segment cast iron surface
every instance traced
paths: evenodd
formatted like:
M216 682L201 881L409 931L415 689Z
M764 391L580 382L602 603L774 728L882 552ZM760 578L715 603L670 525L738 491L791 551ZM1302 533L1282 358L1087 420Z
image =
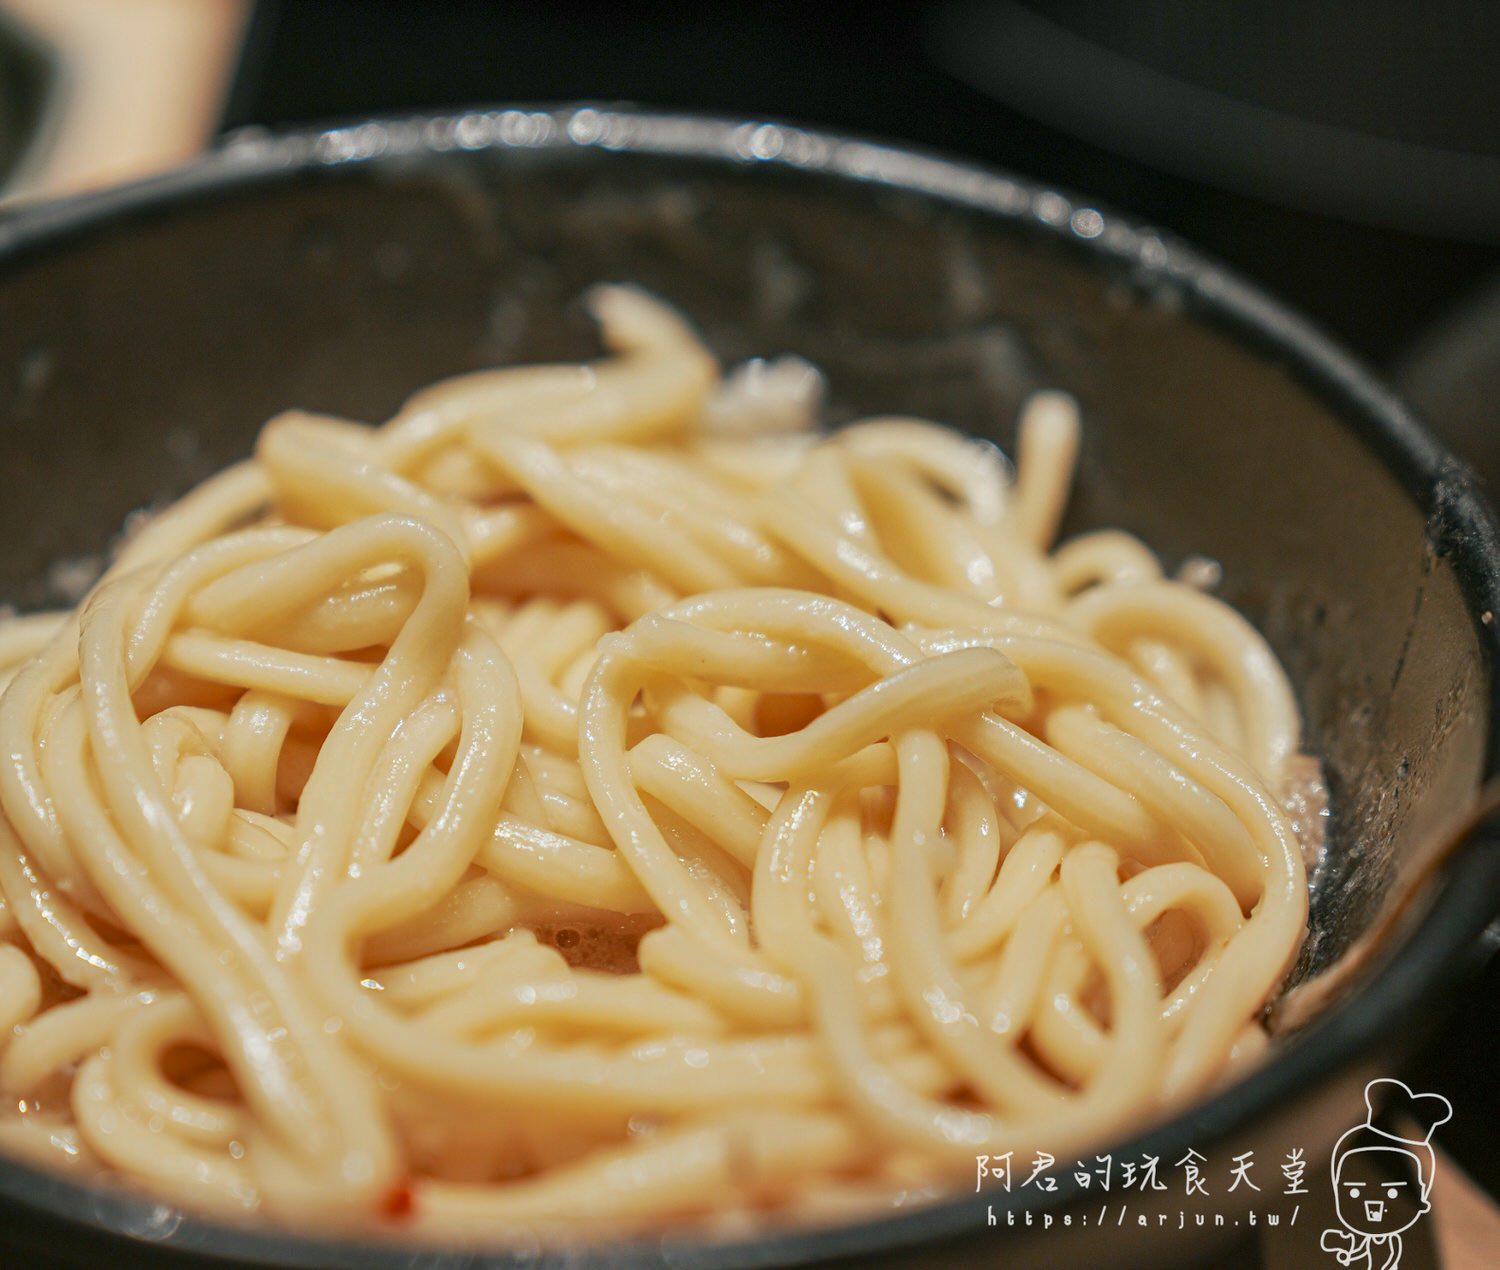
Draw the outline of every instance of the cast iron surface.
M249 134L184 172L0 222L0 597L25 606L56 602L59 579L86 567L132 510L163 501L246 451L261 421L292 404L378 420L423 382L477 365L590 355L597 347L577 297L602 278L640 282L682 307L726 360L795 350L827 372L836 416L905 411L942 419L1008 445L1016 404L1036 386L1067 387L1082 403L1089 428L1070 529L1118 523L1175 560L1198 551L1223 563L1224 593L1264 629L1298 684L1311 748L1326 761L1336 810L1330 856L1315 876L1313 930L1295 976L1330 965L1373 917L1404 859L1493 771L1495 621L1500 564L1491 516L1469 477L1369 375L1296 317L1182 244L1075 198L934 157L790 128L589 108L492 111L275 137ZM1174 1161L1187 1151L1321 1149L1351 1121L1365 1078L1388 1073L1428 1022L1435 996L1461 972L1500 895L1500 848L1486 835L1461 854L1379 969L1246 1079L1117 1149ZM317 1240L208 1223L122 1192L89 1187L0 1163L1 1240L58 1264L147 1264L172 1255L293 1266L470 1266L473 1257ZM774 1265L877 1255L891 1266L941 1255L1016 1253L1039 1265L1076 1263L1082 1238L1118 1262L1191 1255L1182 1235L991 1232L986 1213L1076 1207L1083 1196L1065 1168L1055 1191L967 1196L847 1227L704 1245L684 1237L619 1245L573 1258L609 1264ZM482 1265L569 1259L533 1248L485 1254Z

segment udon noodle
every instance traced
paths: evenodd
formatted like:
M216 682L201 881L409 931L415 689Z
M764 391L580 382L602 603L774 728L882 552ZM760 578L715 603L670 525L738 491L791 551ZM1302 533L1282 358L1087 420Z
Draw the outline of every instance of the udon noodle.
M1090 532L1054 548L1080 435L1077 406L1061 393L1040 393L1023 406L1015 474L995 448L922 420L887 417L816 433L806 366L756 364L730 381L676 313L626 287L591 295L610 354L592 364L484 370L426 387L383 427L292 411L268 422L253 454L146 521L76 611L15 618L0 626L0 892L0 1149L116 1176L185 1208L484 1241L748 1214L817 1216L972 1182L975 1155L1044 1151L1064 1160L1201 1093L1266 1045L1258 1016L1298 948L1306 924L1305 864L1284 806L1299 778L1299 711L1278 662L1249 622L1121 532Z

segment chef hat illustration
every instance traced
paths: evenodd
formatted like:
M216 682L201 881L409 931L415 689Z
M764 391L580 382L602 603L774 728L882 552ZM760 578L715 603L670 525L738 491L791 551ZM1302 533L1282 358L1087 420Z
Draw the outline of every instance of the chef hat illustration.
M1337 1185L1344 1160L1359 1151L1384 1148L1405 1151L1417 1161L1423 1201L1427 1199L1434 1178L1436 1161L1431 1139L1433 1132L1453 1117L1452 1106L1447 1098L1438 1094L1415 1094L1403 1081L1379 1077L1370 1081L1365 1088L1366 1120L1342 1134L1335 1147L1332 1160L1333 1183ZM1387 1106L1401 1113L1391 1117L1395 1127L1388 1129L1375 1125L1376 1114Z

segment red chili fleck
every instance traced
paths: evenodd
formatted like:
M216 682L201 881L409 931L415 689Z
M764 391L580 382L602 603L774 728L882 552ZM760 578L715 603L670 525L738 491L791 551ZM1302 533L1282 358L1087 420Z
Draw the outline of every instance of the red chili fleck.
M379 1204L380 1211L388 1218L395 1220L409 1219L413 1214L415 1206L414 1193L409 1183L403 1181L395 1184L386 1192Z

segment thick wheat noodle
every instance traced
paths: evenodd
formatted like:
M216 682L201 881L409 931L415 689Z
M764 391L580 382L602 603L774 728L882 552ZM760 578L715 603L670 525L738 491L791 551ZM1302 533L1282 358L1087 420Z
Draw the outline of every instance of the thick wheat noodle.
M1266 642L1223 602L1167 578L1149 549L1119 530L1089 533L1053 549L1079 442L1077 406L1058 392L1037 395L1020 412L1017 476L995 448L917 419L879 418L817 439L809 400L776 402L787 432L737 431L716 363L672 310L618 286L592 295L611 354L592 364L479 371L425 389L382 428L291 412L266 425L254 456L147 520L78 609L0 623L0 1081L5 1149L117 1177L186 1207L415 1237L503 1242L770 1214L789 1221L971 1176L974 1153L1082 1150L1201 1094L1256 1049L1257 1017L1298 948L1307 921L1303 858L1283 808L1300 744L1296 702Z

